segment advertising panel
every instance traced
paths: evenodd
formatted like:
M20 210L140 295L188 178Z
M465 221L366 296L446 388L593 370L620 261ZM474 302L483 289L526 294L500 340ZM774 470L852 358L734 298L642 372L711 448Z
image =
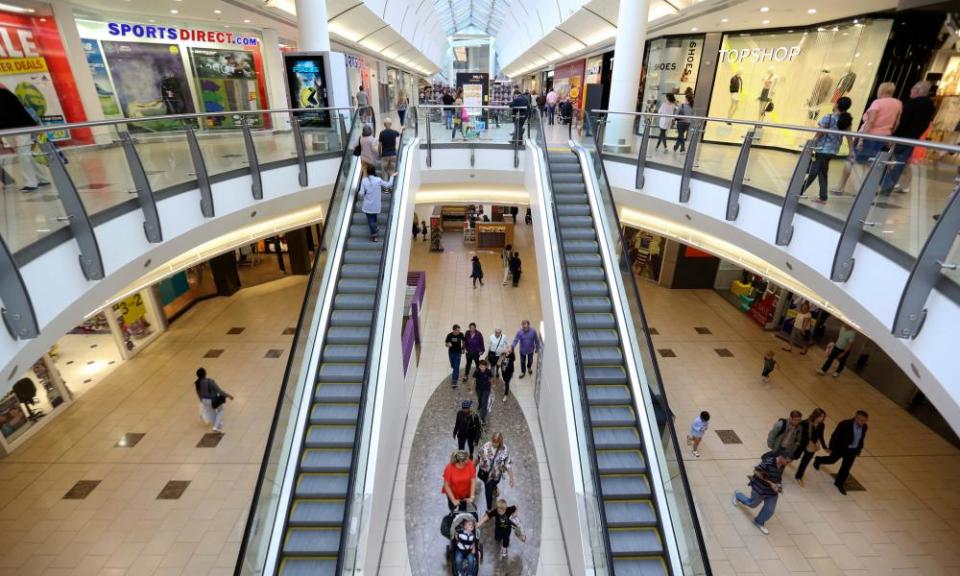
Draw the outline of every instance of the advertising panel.
M554 72L554 80L553 89L562 97L569 96L572 101L575 108L582 108L583 84L583 80L585 60L578 60L576 61L556 66Z
M326 54L321 52L309 53L287 53L283 54L291 108L309 110L329 107L329 103L326 67L327 63ZM331 128L331 118L328 111L319 111L309 115L301 115L301 124L305 126L324 127Z
M195 112L179 47L173 44L103 41L102 46L113 79L120 106L127 118L148 118L155 116L190 113ZM157 120L149 122L141 122L130 125L131 131L150 131L182 128L184 123L174 120Z
M85 38L81 39L88 67L94 80L95 87L105 118L119 118L123 117L109 73L98 41L94 39Z
M696 85L704 38L703 36L683 36L657 39L649 43L647 55L646 74L643 83L643 110L647 112L655 112L664 99L666 94L682 95L688 90L692 92Z
M257 80L257 74L252 53L239 50L226 50L199 48L190 48L190 54L193 70L199 93L199 99L204 112L224 112L248 110L256 110L260 108L260 96ZM233 115L206 117L205 122L208 127L218 127L231 128L240 125L241 117ZM259 116L247 115L249 122L255 126L260 124Z
M457 87L463 91L463 100L464 104L468 109L468 113L472 115L477 115L481 113L480 106L484 105L488 100L489 88L489 74L485 73L462 73L457 73Z

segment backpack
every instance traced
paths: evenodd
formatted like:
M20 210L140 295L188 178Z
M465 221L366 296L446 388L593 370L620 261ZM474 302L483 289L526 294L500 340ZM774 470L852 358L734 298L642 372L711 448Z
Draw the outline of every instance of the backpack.
M452 539L452 525L457 513L456 511L452 511L442 519L440 530L443 536L448 539Z
M780 417L768 433L767 438L767 447L772 450L776 449L779 440L786 429L787 425L786 419Z

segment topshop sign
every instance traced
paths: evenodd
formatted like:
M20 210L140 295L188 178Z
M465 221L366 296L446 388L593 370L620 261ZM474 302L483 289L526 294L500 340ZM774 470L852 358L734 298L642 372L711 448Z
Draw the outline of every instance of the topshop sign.
M801 53L801 46L782 46L774 48L761 48L719 49L719 59L720 63L748 63L779 62L792 61Z
M106 26L110 36L122 38L129 38L165 40L177 40L185 42L201 42L223 44L232 44L242 46L253 46L258 44L257 38L243 34L216 30L208 30L174 27L176 26L147 25L110 22Z

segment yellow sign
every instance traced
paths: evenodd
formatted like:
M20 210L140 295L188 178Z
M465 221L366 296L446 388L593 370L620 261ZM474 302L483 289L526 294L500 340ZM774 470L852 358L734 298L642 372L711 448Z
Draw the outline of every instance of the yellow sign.
M118 313L122 322L126 325L133 325L146 315L146 309L142 297L139 292L113 305L113 310Z
M0 75L25 74L44 72L48 70L46 62L43 57L32 57L26 58L0 59Z

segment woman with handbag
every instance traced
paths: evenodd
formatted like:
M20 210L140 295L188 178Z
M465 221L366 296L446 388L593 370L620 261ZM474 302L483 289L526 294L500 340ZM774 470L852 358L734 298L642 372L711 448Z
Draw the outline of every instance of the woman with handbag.
M816 407L805 421L801 423L801 439L800 446L794 454L793 459L801 458L795 477L800 486L804 487L803 476L806 468L810 461L821 447L826 451L828 448L824 438L824 423L826 416L825 410Z
M222 433L224 405L227 399L234 400L233 396L221 389L213 379L207 378L207 374L205 369L201 367L196 372L197 379L195 382L195 389L202 406L202 410L201 414L205 423L213 425L212 431L216 433Z
M499 493L497 487L505 472L508 476L510 488L514 486L515 480L511 464L509 450L505 444L501 432L497 432L492 435L491 440L483 445L477 459L478 463L477 476L484 484L486 505L488 510L493 509L496 504L496 499Z
M455 141L458 129L462 137L466 140L465 127L469 120L469 116L463 102L462 97L458 94L455 103L452 133L451 137L451 141ZM466 117L467 122L463 121Z

